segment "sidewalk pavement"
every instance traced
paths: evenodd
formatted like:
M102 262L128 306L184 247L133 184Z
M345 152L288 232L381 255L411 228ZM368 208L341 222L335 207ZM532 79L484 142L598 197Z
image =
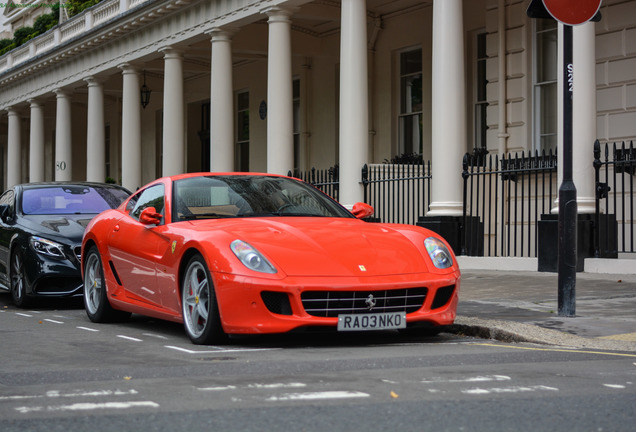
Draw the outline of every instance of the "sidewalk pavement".
M462 270L462 276L457 317L454 325L448 328L450 332L511 342L527 342L552 345L563 347L636 352L636 274L611 274L577 273L575 291L575 317L561 317L558 312L558 273L519 271L471 270Z

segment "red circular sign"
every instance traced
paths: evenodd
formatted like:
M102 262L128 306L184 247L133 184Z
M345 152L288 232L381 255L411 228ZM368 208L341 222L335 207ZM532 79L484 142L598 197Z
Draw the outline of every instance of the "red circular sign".
M584 23L593 18L599 10L602 0L543 0L543 4L552 17L563 24L572 25L576 25Z

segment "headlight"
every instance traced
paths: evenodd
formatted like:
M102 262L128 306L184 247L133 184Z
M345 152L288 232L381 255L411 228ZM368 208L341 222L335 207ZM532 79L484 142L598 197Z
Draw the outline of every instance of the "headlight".
M240 240L236 240L231 243L231 248L233 252L237 257L245 266L254 271L273 274L278 271L267 261L263 255L246 242Z
M453 265L453 261L450 253L442 241L434 237L430 237L425 239L424 243L430 257L435 267L441 269L449 268Z
M34 251L42 255L49 257L61 259L65 259L66 257L63 251L64 246L63 245L47 239L39 237L34 236L30 238L30 245Z

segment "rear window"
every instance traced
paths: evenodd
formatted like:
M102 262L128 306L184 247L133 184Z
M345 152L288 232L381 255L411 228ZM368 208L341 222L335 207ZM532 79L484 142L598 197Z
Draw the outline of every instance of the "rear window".
M95 214L118 206L130 195L122 189L103 187L105 188L81 185L61 185L57 186L25 189L22 193L22 212L27 215L70 214Z

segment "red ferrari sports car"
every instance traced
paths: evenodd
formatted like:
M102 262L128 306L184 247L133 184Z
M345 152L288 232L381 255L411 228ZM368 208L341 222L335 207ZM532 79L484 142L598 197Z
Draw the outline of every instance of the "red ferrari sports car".
M161 178L140 189L118 208L101 213L88 224L82 243L82 268L85 290L85 306L88 317L95 322L124 319L135 313L183 323L188 337L196 344L222 343L229 334L281 333L308 327L334 328L340 331L362 331L392 329L432 331L453 323L457 309L460 274L455 258L446 242L437 234L416 226L365 222L361 219L372 214L373 208L363 203L356 204L351 212L315 188L299 180L277 175L245 173L197 173Z

